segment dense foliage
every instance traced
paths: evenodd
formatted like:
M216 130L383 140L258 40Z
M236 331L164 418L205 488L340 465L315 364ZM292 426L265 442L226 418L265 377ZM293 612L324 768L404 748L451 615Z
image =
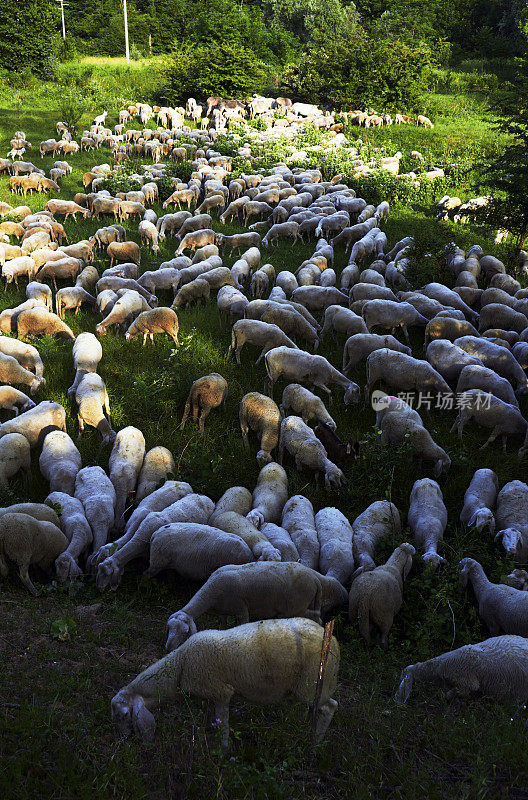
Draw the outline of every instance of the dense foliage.
M56 41L57 15L52 0L6 0L2 4L2 12L0 16L0 67L7 70L17 72L29 68L38 73L45 74L48 62L55 52L57 45Z

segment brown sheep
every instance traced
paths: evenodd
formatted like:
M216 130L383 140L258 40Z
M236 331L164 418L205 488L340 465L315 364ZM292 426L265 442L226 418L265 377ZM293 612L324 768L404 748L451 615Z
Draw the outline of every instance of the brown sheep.
M178 333L179 327L177 314L171 309L166 307L161 307L142 312L132 323L125 334L126 341L136 338L139 334L143 334L143 344L144 346L148 335L153 343L154 334L165 333L173 338L174 342L178 347Z
M43 307L35 307L35 308L23 311L19 315L17 319L17 338L24 341L31 335L52 335L56 334L63 335L74 340L75 336L71 330L57 315L50 312Z
M180 428L183 430L188 416L192 412L193 421L199 421L199 429L203 434L205 421L211 410L221 405L225 408L228 390L227 382L219 373L213 373L198 379L192 384L186 403L183 417Z
M140 264L141 254L139 246L134 242L130 242L111 242L107 248L107 253L110 258L110 266L112 267L115 261L127 262L131 261L138 265Z

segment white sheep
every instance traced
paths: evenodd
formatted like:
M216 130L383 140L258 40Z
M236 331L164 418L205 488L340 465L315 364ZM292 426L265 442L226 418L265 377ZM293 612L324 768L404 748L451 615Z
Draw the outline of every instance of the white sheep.
M347 519L337 508L327 507L320 510L315 516L315 522L317 534L320 545L319 570L322 574L336 579L343 585L349 583L354 569L354 561L352 548L353 530Z
M291 410L297 415L301 417L305 423L309 424L310 422L323 423L329 426L332 430L336 430L337 426L335 422L328 412L322 400L300 384L292 383L284 388L280 409L286 417Z
M455 340L455 344L471 355L479 358L484 366L494 370L498 374L514 383L516 394L525 394L528 390L528 379L524 371L513 355L506 347L500 346L485 337L465 336Z
M266 538L250 520L235 511L226 511L218 514L215 509L215 514L210 521L218 528L228 533L238 535L250 548L253 554L254 560L267 561L281 561L280 552L270 544Z
M328 489L341 486L345 479L344 475L340 468L328 459L326 450L320 441L314 434L311 428L305 424L301 418L296 416L288 416L281 423L279 446L279 462L282 464L284 448L294 457L296 470L301 471L304 466L314 470L317 484L320 473L324 473L325 487Z
M116 498L114 486L102 468L98 466L90 466L80 470L77 475L75 485L75 497L82 502L85 513L93 534L93 550L94 554L107 542L108 534L114 525Z
M14 357L22 367L31 372L34 372L37 378L41 379L41 385L43 386L47 383L43 377L44 367L41 357L37 349L31 345L6 336L0 336L0 353Z
M86 517L82 503L78 499L60 491L54 491L48 495L45 502L51 506L60 507L60 520L61 528L69 541L67 548L57 558L55 562L55 568L58 579L62 582L73 579L83 574L82 570L79 566L79 557L91 545L93 538L92 531Z
M11 386L6 385L4 386L0 386L0 408L6 410L14 412L15 417L18 416L19 412L18 404L20 404L20 412L22 413L36 406L34 401L30 399L27 395Z
M214 525L216 516L232 511L242 516L246 516L250 511L252 504L252 493L244 487L240 486L232 486L226 490L217 502L213 511L209 519L209 524Z
M261 468L252 497L252 508L246 518L259 529L264 523L269 522L278 524L281 520L283 508L288 496L288 479L285 470L278 463L272 462Z
M366 361L367 379L365 386L365 397L368 397L375 383L380 379L392 388L408 391L436 392L452 397L452 391L444 379L428 362L417 359L407 354L384 348L370 353Z
M503 451L506 453L507 435L520 435L525 436L528 424L517 408L488 393L484 393L479 389L469 389L458 396L459 412L450 430L457 430L459 438L462 438L463 427L473 419L478 425L493 429L490 436L480 448L480 450L484 449L500 435L502 439Z
M168 449L162 446L157 446L147 452L138 479L135 498L137 502L141 502L144 498L158 488L174 470L175 464L172 454Z
M356 333L348 338L344 346L343 355L343 367L342 371L345 375L361 361L365 359L373 352L377 350L386 349L404 353L411 356L412 352L410 348L402 344L392 335L384 335L365 333Z
M351 623L357 621L361 635L370 645L372 628L377 629L381 646L386 650L388 646L388 636L395 616L401 607L403 600L403 583L411 568L415 548L410 544L404 543L395 549L385 564L360 574L353 581L349 596L349 619Z
M214 508L214 504L207 496L187 493L175 502L159 511L150 511L131 535L130 527L121 538L107 547L101 548L94 559L94 564L98 563L96 584L101 590L109 585L111 589L116 590L124 572L124 568L132 559L146 554L156 531L175 523L206 524Z
M30 475L31 462L30 445L26 437L20 433L10 433L0 438L0 488L5 489L8 487L8 479L16 475L19 471L23 471L26 478Z
M321 335L322 340L327 332L331 331L336 341L336 333L342 333L349 337L355 334L364 333L368 333L364 320L352 311L337 305L331 305L326 308L324 318L324 323Z
M122 529L124 525L123 515L128 497L135 489L145 456L145 440L141 431L133 426L128 426L118 431L109 459L109 477L114 487L116 494L115 517L115 527L118 531Z
M78 407L79 438L84 430L84 423L92 426L98 430L105 445L114 442L117 435L111 426L109 397L106 387L101 377L96 372L85 373L76 388L75 396ZM105 417L103 410L103 404L106 410L107 417Z
M476 692L497 697L500 701L516 705L525 704L528 698L528 641L524 637L506 635L487 639L481 643L464 646L423 662L408 666L402 672L400 685L396 697L397 703L405 703L414 688L422 689L430 684L449 686L448 697L460 696L464 697Z
M354 521L352 525L353 533L353 552L354 560L358 566L354 574L354 579L363 572L374 569L376 565L374 559L374 555L376 548L381 541L391 535L398 535L401 531L401 522L398 510L391 501L375 501L362 512Z
M405 302L395 302L391 300L381 299L373 299L367 301L362 308L362 315L366 325L368 332L372 332L373 327L378 326L391 329L391 333L394 335L396 328L401 327L403 333L408 343L409 340L407 327L412 325L425 326L427 325L428 320L424 317L410 304Z
M480 534L487 526L493 536L495 530L495 519L493 513L497 498L498 488L498 477L491 469L477 469L474 474L464 496L464 502L459 521L466 527L475 527Z
M229 739L229 705L234 693L252 701L275 702L289 692L305 703L313 703L320 666L324 629L315 622L300 618L285 620L266 620L239 626L226 631L204 631L194 635L180 647L150 667L114 696L112 700L112 718L121 734L137 733L148 739L152 737L155 721L149 709L174 700L178 688L215 703L215 715L220 721L223 749L227 751ZM337 640L332 637L316 713L316 737L318 741L324 736L338 704L331 696L336 687L339 662L339 648Z
M238 364L241 365L240 354L243 347L246 343L263 348L255 363L258 364L268 351L274 348L282 346L295 349L298 349L297 345L285 334L278 325L265 322L260 320L250 319L241 319L234 323L232 330L231 344L228 352L228 357L234 353Z
M74 383L68 388L68 398L74 397L78 387L84 375L88 373L97 372L97 368L102 358L102 345L93 333L83 332L76 337L72 350L74 366L76 371Z
M280 526L273 523L266 523L262 526L261 531L275 548L279 551L283 562L299 562L300 558L299 554L287 530Z
M315 516L312 504L307 498L301 495L295 495L288 500L283 508L282 525L288 532L299 554L301 563L318 570L320 546L315 525Z
M42 476L49 481L51 493L56 491L70 495L74 495L76 477L82 466L81 454L68 434L62 431L52 431L44 438L42 450L39 460L39 466Z
M456 389L456 395L460 394L470 389L479 389L484 393L491 394L504 402L519 408L519 404L512 387L509 381L501 377L494 371L479 364L465 366L460 373Z
M343 596L340 590L336 591L332 582L300 563L284 563L253 563L223 566L216 570L183 608L171 615L167 622L168 635L166 649L171 651L178 647L189 637L197 633L196 620L206 612L237 617L240 625L255 619L305 617L321 624L321 616L324 611L343 602Z
M41 386L44 386L46 382L44 378L39 378L31 372L20 365L17 359L11 356L0 353L0 382L4 384L24 384L30 386L30 394L33 396Z
M484 621L491 635L496 636L503 633L528 637L528 593L524 591L502 584L494 584L489 581L481 565L473 559L465 558L460 563L461 577L464 587L470 580L478 605L479 615Z
M0 426L0 438L12 433L20 433L24 435L32 448L41 442L45 434L44 432L57 428L62 431L66 431L66 412L61 404L50 401L42 401L42 402L15 418L7 421Z
M335 383L345 389L344 398L345 405L359 400L359 385L349 380L331 365L324 357L310 354L302 350L295 351L285 347L279 347L271 350L264 357L271 395L274 383L282 376L288 381L300 381L305 380L316 386L331 395L331 391L326 384Z
M520 480L512 480L502 488L497 497L496 511L495 515L497 532L495 536L495 541L501 541L507 552L514 555L520 562L525 562L528 556L528 485Z
M428 478L424 478L415 482L411 491L408 518L408 522L417 546L424 550L423 560L427 563L431 563L435 568L448 562L437 553L438 543L442 541L447 522L447 510L444 503L441 489L438 483Z
M32 595L37 596L38 592L30 579L28 571L30 565L35 564L44 569L49 570L59 554L65 550L68 542L61 530L53 523L41 520L24 513L16 513L11 511L2 515L0 519L0 576L4 578L8 577L8 568L6 559L14 563L18 568L20 578Z
M256 432L260 439L260 448L257 454L257 462L261 467L272 461L271 452L277 447L279 439L281 414L275 402L270 398L257 392L250 392L242 398L239 410L239 419L244 447L249 449L248 430Z

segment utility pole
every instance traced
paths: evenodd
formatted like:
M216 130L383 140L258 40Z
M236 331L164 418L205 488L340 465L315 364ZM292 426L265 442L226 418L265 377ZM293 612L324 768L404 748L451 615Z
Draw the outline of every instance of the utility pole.
M66 39L65 18L64 15L64 0L60 0L61 10L62 30L63 39Z
M128 30L127 9L127 0L123 0L124 24L125 39L125 43L126 59L128 65L130 61L129 46Z

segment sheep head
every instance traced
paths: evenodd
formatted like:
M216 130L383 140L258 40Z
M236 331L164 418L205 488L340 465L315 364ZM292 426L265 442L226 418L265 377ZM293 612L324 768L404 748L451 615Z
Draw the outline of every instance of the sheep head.
M57 558L55 562L55 569L58 579L61 583L65 583L67 580L71 580L83 574L83 573L73 557L68 552L62 552Z
M464 558L459 562L460 574L460 579L463 586L466 587L469 578L471 570L475 563L474 559L468 558Z
M414 669L414 665L411 665L402 671L401 677L401 681L395 696L396 702L400 704L406 703L409 698L413 688L414 680L413 673Z
M494 537L495 541L502 540L503 547L505 548L506 552L515 555L522 549L523 539L521 532L514 528L507 528L498 532Z
M137 695L132 698L127 698L120 692L111 700L111 712L112 720L116 726L120 734L127 736L133 732L145 739L149 741L153 739L155 727L155 718L146 707L142 697Z
M359 401L360 393L360 389L358 385L354 382L350 382L347 387L345 391L344 398L344 404L347 405L351 403L356 403Z
M123 574L123 568L119 565L114 557L110 556L100 563L97 568L96 583L97 588L100 590L110 587L114 591L118 590L117 589Z
M493 513L489 508L481 508L474 512L468 523L468 527L475 527L480 534L487 526L491 534L493 535L495 530L495 521Z
M167 623L168 635L166 645L166 650L170 652L178 647L189 637L197 633L197 627L192 617L185 612L181 611L172 614Z

